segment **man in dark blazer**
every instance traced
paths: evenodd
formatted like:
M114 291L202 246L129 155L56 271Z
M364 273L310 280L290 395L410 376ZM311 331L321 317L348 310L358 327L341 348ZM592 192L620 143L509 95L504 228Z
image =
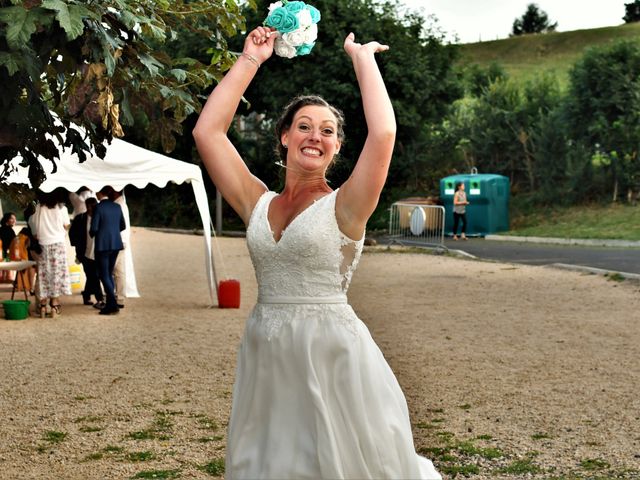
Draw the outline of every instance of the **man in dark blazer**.
M113 272L119 251L123 249L123 245L120 232L126 228L124 217L121 207L113 201L114 191L112 187L106 186L97 195L100 202L96 206L91 220L90 235L95 238L95 256L101 281L104 287L106 296L106 304L99 314L106 315L116 314L120 311L115 298Z
M96 264L95 259L88 256L87 248L89 229L90 225L87 225L91 217L98 202L95 197L88 197L85 202L87 211L83 213L78 214L73 218L69 232L70 244L76 248L76 259L82 263L86 278L85 288L82 293L83 301L84 305L92 305L91 296L94 295L98 306L103 303L104 297Z

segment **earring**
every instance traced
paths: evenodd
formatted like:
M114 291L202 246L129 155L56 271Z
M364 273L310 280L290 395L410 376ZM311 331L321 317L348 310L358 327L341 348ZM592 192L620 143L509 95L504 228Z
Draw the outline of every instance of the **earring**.
M286 150L288 147L288 145L287 144L283 144L283 146Z

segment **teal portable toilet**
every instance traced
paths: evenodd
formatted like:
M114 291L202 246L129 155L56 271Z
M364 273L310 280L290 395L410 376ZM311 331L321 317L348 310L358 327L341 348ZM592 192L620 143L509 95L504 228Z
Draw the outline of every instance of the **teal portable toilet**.
M440 180L440 197L445 210L445 235L453 235L453 200L456 182L463 182L469 203L466 208L467 227L465 234L475 236L482 236L496 232L509 230L509 207L510 184L508 177L494 174L478 174L474 168L471 174L461 174L449 176Z

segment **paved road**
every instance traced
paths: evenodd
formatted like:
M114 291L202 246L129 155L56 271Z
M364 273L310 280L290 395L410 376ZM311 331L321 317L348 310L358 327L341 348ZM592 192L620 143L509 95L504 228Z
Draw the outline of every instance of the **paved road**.
M568 245L556 245L487 240L480 238L471 238L466 241L455 241L448 239L444 242L448 248L460 250L481 258L535 265L544 265L556 263L584 266L613 271L640 274L640 248L599 247Z

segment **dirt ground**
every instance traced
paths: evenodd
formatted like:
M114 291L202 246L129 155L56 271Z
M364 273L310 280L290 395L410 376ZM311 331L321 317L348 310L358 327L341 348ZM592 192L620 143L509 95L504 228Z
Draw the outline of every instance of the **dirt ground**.
M640 478L640 286L636 283L547 268L513 265L375 248L364 253L349 294L351 304L372 333L403 387L411 413L416 449L432 459L447 478ZM119 316L99 316L96 309L82 305L80 295L63 298L63 315L57 319L0 320L0 479L36 479L210 478L221 475L237 350L246 317L256 298L256 286L244 239L223 238L220 242L229 276L241 280L242 302L240 310L208 308L202 237L134 229L132 243L141 298L129 300Z

